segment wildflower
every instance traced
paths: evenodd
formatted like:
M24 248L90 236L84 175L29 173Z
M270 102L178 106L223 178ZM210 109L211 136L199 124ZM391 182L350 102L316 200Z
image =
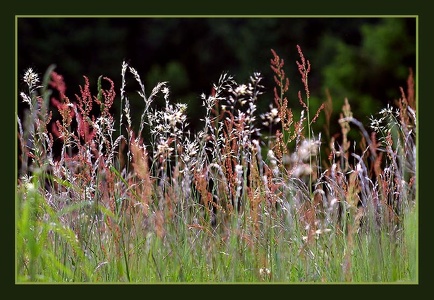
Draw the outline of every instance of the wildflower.
M333 198L330 202L330 206L332 207L339 202L337 198Z
M396 108L395 115L397 117L401 116L400 115L400 109L398 108Z
M36 191L34 184L31 182L26 182L25 185L26 189L28 192L32 192Z
M168 87L167 86L163 88L162 91L163 94L168 95L169 93L170 92Z
M174 149L175 148L169 147L169 142L163 139L161 139L159 144L157 146L157 151L156 156L165 157L166 155L166 157L170 155Z
M273 118L278 116L278 112L277 108L272 108L270 113Z
M164 117L163 117L167 124L174 130L177 125L178 124L182 124L184 123L186 119L186 115L183 113L186 111L186 107L188 107L184 104L177 104L175 109L172 105L167 105L166 110L164 113Z
M184 113L187 109L187 104L183 103L177 103L176 106L181 113Z
M186 139L183 146L184 150L184 151L181 156L182 160L186 163L192 162L192 164L195 164L196 160L195 158L198 152L199 147L197 143L197 141L190 141L187 139Z
M32 101L30 97L25 94L26 93L21 92L20 94L21 98L22 96L23 102L28 103L31 107L32 105Z
M250 78L251 83L255 85L256 84L262 80L262 77L260 72L254 72L252 77L251 75Z
M277 124L280 120L279 113L278 109L273 107L274 106L270 105L270 111L264 114L261 114L260 116L263 121L264 122L262 122L264 126L268 126L273 124Z
M337 168L337 164L335 163L333 163L332 166L332 173L336 173L335 172Z
M259 273L261 276L266 276L270 275L271 271L267 268L263 267L264 268L260 268Z
M267 158L268 158L271 164L271 169L273 173L274 176L277 176L279 172L279 170L277 164L277 159L273 151L270 149L267 154Z
M236 196L238 199L241 195L242 185L243 167L240 165L238 163L235 167L235 172L237 176L236 175L235 181L237 186L236 189Z
M313 171L312 167L308 164L299 164L301 165L297 165L292 171L292 175L298 178L304 176L304 175L308 175L312 173Z
M293 162L296 162L307 161L311 155L312 156L317 155L318 151L318 147L319 141L312 141L304 140L300 146L297 152L292 154L291 158Z
M34 72L32 68L28 68L23 77L24 82L28 85L30 89L31 89L36 86L36 85L39 81L39 79L38 75Z
M388 104L387 103L387 107L382 109L380 112L380 114L385 115L389 115L393 113L393 108Z
M370 118L371 123L370 126L375 132L379 132L383 127L382 128L382 124L381 124L384 119L385 118L375 119L372 115Z
M273 150L270 149L267 154L267 158L270 159L271 163L274 164L275 164L277 159L276 158L274 153Z
M238 95L244 95L249 93L248 88L245 84L242 84L235 89L235 93Z
M165 119L171 127L175 127L177 122L176 121L176 115L169 114L165 114L164 117Z

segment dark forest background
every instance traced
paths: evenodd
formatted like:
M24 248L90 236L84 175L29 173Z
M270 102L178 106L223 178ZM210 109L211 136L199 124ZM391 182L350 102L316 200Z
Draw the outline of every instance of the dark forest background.
M264 77L265 93L258 101L259 112L265 111L273 100L273 75L269 65L273 48L285 62L284 68L290 80L290 88L288 94L289 104L295 112L301 108L297 96L298 91L303 89L296 63L300 59L295 45L300 45L306 58L310 60L312 67L309 80L313 112L326 98L327 89L333 100L336 121L346 96L348 98L355 117L366 124L370 115L400 97L399 87L405 87L410 68L416 73L416 18L379 17L333 18L325 17L311 18L289 17L220 18L147 17L139 18L80 18L24 17L18 19L18 72L21 78L27 68L31 67L42 77L46 69L52 64L56 64L56 71L64 76L67 87L67 95L72 101L79 92L79 86L84 84L83 75L89 77L92 90L96 95L97 78L101 75L109 77L114 81L119 95L122 60L126 61L140 73L148 94L159 81L169 81L172 101L187 103L189 120L192 129L196 129L203 114L200 93L209 94L212 86L224 71L235 76L236 82L245 83L253 72L261 72ZM134 95L138 87L131 78L127 85L136 127L143 107L143 101ZM113 106L115 116L118 115L119 106ZM23 105L19 103L19 114L23 113ZM20 81L19 89L26 88Z

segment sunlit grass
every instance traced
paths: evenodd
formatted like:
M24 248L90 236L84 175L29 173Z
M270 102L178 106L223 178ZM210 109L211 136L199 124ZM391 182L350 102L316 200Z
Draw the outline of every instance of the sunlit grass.
M414 93L404 92L394 107L389 106L371 118L371 133L352 115L350 101L345 101L339 122L341 131L325 142L312 128L323 108L330 115L327 105L321 105L315 115L309 111L309 88L307 78L309 65L298 48L303 68L301 72L307 102L298 94L298 104L302 106L301 116L294 116L288 105L289 84L283 69L283 60L273 51L272 68L275 74L274 102L267 113L258 115L256 104L263 95L262 74L254 73L248 82L240 84L227 74L222 74L209 95L201 95L205 112L202 131L190 132L185 104L172 104L168 83L159 83L148 95L137 71L126 63L122 63L122 81L120 92L122 112L117 123L111 113L111 105L118 100L113 82L104 76L97 79L96 92L87 77L74 102L68 98L63 78L50 67L41 84L37 75L30 68L23 78L29 89L19 95L29 108L23 121L19 119L19 174L16 196L16 260L17 282L120 282L124 283L231 282L323 282L417 282L416 147L416 118ZM124 91L131 75L144 105L138 132L134 132L128 94ZM357 148L349 143L349 130L357 130L363 138ZM59 111L60 119L51 121L50 109ZM166 105L159 109L153 105L159 96ZM320 156L325 146L329 157ZM61 143L60 151L55 150L55 143Z

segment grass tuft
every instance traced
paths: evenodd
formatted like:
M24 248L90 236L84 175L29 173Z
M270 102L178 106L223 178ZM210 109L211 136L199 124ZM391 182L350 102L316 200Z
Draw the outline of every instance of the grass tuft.
M119 120L114 119L112 106L118 99L114 81L102 75L94 81L84 76L80 94L70 99L62 76L50 66L41 83L37 74L29 68L22 79L29 88L19 94L28 107L23 120L18 119L18 172L16 196L16 282L132 282L136 283L201 282L417 282L416 129L416 104L413 74L409 75L407 91L401 88L401 98L371 117L368 129L352 114L350 100L345 99L339 121L340 132L331 132L332 97L330 93L314 114L311 107L308 78L311 66L298 45L300 59L297 63L305 93L293 94L284 70L284 60L273 50L270 66L274 73L274 101L267 112L258 114L257 103L265 98L262 74L254 73L246 83L238 83L230 74L222 74L209 95L200 95L205 112L202 130L190 132L186 104L171 102L170 88L166 82L158 83L148 95L138 72L126 62L122 63ZM129 96L124 88L131 79L136 82L143 109L139 124L133 124ZM323 111L326 118L323 141L321 132L314 132L313 125ZM294 116L291 107L301 105L301 116ZM361 141L357 146L351 138L359 133ZM163 100L164 106L155 105L157 99Z

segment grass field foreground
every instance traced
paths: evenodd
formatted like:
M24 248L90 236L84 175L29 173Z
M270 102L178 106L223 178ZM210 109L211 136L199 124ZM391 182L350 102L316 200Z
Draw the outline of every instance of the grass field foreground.
M28 108L22 121L18 116L18 168L16 198L16 282L111 282L152 283L277 282L281 283L318 282L417 282L418 225L416 199L416 99L413 75L410 71L406 91L401 87L401 98L372 116L368 129L353 116L349 100L345 99L339 119L340 131L329 133L333 105L331 97L316 109L311 108L309 85L310 63L297 45L300 58L297 63L304 90L289 96L290 85L284 70L284 60L273 50L270 65L275 75L274 100L268 112L258 115L257 104L264 91L261 73L253 73L248 83L238 83L229 74L222 74L209 95L201 95L204 112L201 131L189 132L186 104L171 102L169 85L162 81L148 93L137 71L124 61L121 68L122 79L118 96L113 80L101 76L94 86L87 77L74 99L67 97L64 78L51 66L42 79L30 68L22 77L28 88L19 95ZM143 110L140 120L131 120L130 96L126 91L126 85L136 85ZM324 132L314 132L313 126L322 113L326 119ZM120 101L122 110L116 118L111 112L114 101ZM295 100L302 113L296 117L287 102ZM357 144L350 139L350 131L361 137Z

